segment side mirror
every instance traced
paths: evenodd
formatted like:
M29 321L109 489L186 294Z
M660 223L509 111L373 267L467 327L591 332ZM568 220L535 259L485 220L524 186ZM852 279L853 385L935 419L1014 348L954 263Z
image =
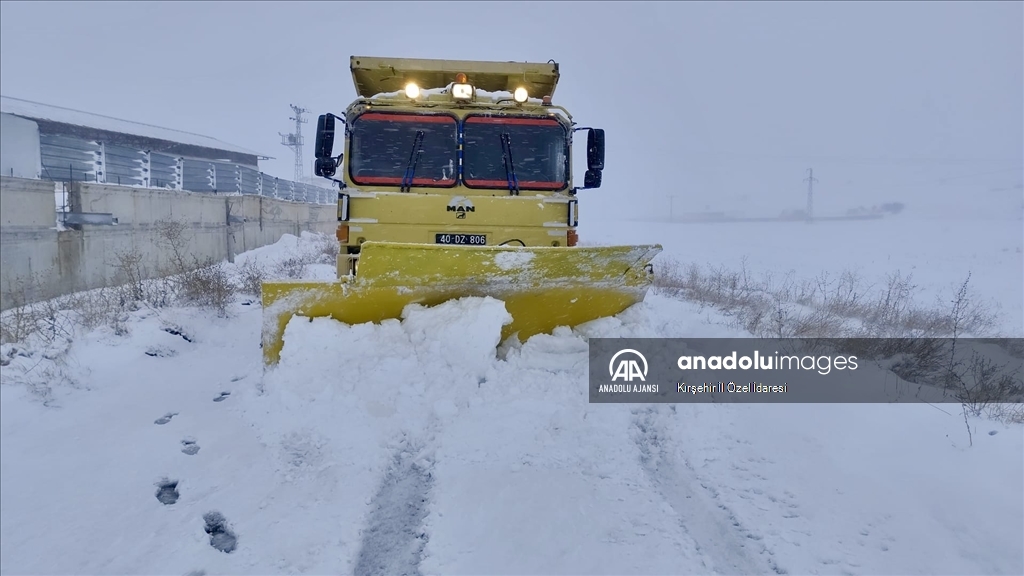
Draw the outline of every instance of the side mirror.
M598 188L601 186L602 178L602 172L599 170L591 169L586 171L584 178L584 189L589 189Z
M316 158L314 170L317 176L326 177L332 177L335 173L337 164L331 157L334 145L334 131L335 117L331 114L319 115L318 120L315 147L315 158Z
M320 177L329 178L335 175L337 166L334 159L327 157L325 158L316 158L314 170L315 174Z
M594 129L592 128L588 130L587 149L588 171L596 171L601 172L604 168L605 146L605 137L603 129Z
M318 121L315 148L315 157L320 158L331 157L333 153L335 122L335 118L333 114L319 115Z

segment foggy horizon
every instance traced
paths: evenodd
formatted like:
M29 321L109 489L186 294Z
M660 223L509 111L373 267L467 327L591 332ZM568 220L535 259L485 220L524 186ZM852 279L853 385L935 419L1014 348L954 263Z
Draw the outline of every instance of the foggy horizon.
M0 90L4 95L207 135L276 158L260 162L263 172L292 180L293 156L277 134L292 132L290 103L309 108L305 152L306 177L312 176L312 143L317 114L342 112L355 96L347 61L351 55L477 60L558 61L562 75L553 101L568 108L579 124L607 130L607 167L602 188L580 192L586 213L594 218L660 216L672 204L674 211L745 210L754 215L804 208L808 168L815 170L815 208L833 212L894 201L964 216L1010 217L1021 212L1024 163L1024 10L1021 3L636 3L478 4L463 14L455 11L467 4L293 3L0 3Z

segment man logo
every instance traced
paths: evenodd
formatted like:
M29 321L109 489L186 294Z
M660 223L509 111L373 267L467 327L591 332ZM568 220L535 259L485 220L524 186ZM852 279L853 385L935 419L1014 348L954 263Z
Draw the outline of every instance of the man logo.
M456 219L465 219L467 213L476 211L472 203L468 198L461 196L456 196L451 199L446 208L446 212L456 212Z
M644 356L638 351L631 349L623 349L616 353L611 359L609 366L609 373L612 377L613 382L620 378L627 382L632 382L634 377L644 381L648 371L648 365ZM641 370L639 365L635 359L622 359L616 366L616 359L627 352L638 357L643 364L643 369Z

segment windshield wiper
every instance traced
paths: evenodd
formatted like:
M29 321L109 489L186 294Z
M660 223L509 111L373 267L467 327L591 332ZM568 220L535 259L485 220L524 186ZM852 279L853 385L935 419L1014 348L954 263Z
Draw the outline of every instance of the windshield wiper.
M504 164L510 193L512 195L519 195L519 187L518 180L515 173L515 169L512 154L510 134L506 132L501 134L502 151Z
M423 152L422 144L425 133L421 130L416 133L408 164L402 180L400 191L405 192L410 191L413 184L413 180L417 164Z

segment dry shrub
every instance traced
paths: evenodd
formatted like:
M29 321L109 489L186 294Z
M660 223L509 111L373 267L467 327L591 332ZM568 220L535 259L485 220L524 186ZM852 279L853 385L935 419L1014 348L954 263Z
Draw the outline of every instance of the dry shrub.
M324 264L335 264L340 251L340 243L336 237L332 235L321 234L316 237L315 249L319 256L318 262Z
M1024 404L1018 403L993 403L986 408L986 415L990 418L1010 425L1019 424L1024 424Z
M964 284L964 294L953 301L955 311L940 301L930 307L919 306L914 299L918 289L910 277L897 272L889 275L880 291L865 283L853 272L845 272L836 278L825 272L814 280L796 281L791 273L779 279L767 272L759 279L753 278L744 264L739 272L719 266L682 265L671 260L663 264L654 282L656 292L717 308L757 337L860 338L952 337L953 333L983 335L991 330L995 317L990 308L974 299Z
M13 307L0 313L0 344L5 344L25 342L37 337L43 344L49 345L61 339L70 339L74 331L74 322L69 312L72 308L73 296L63 296L30 303L31 295L42 293L42 284L37 275L28 278L16 277L7 279L5 294Z
M655 278L654 291L718 309L758 338L827 338L847 352L868 360L887 360L889 369L907 381L940 386L962 405L964 418L985 414L1009 423L1024 421L1024 389L1018 364L997 364L992 358L973 352L965 358L956 343L967 335L984 338L992 332L996 317L989 307L975 299L969 287L970 273L949 302L938 301L930 307L918 305L914 298L918 289L911 276L896 272L889 275L880 289L867 285L851 271L834 278L826 273L811 281L795 281L790 273L779 281L770 273L755 281L744 264L739 271L669 261ZM1020 338L997 341L1005 352L1018 360L1024 358L1024 343Z
M143 263L145 258L138 249L134 247L132 249L116 252L114 265L117 275L116 282L122 299L126 302L140 302L146 300L146 292L144 284L148 277L148 271Z
M334 236L322 235L317 235L315 242L310 246L294 253L287 258L279 262L274 268L273 275L280 278L299 279L306 276L306 269L308 265L319 264L336 265L340 247L340 243Z
M128 310L122 303L122 295L117 287L107 287L89 291L72 294L67 297L70 309L74 312L76 324L88 329L104 326L110 327L116 335L128 335Z
M315 262L315 258L311 259L308 256L308 252L291 256L281 261L274 267L273 276L280 278L299 279L305 275L306 266Z
M168 253L170 264L162 270L162 285L166 286L176 303L186 305L196 305L212 309L221 315L226 314L228 305L232 302L235 288L221 263L216 262L211 258L201 259L187 250L192 238L188 224L178 220L163 220L156 222L159 243Z
M38 278L6 277L4 289L6 299L12 304L11 308L0 314L0 344L22 342L39 329L39 316L37 307L33 307L29 302L29 295L35 290L39 283Z
M191 304L213 309L220 315L226 314L228 305L233 301L234 287L222 265L218 263L208 262L173 278L179 302L183 304Z
M240 292L259 298L262 296L262 285L268 276L267 271L254 259L247 259L238 269L238 288Z

